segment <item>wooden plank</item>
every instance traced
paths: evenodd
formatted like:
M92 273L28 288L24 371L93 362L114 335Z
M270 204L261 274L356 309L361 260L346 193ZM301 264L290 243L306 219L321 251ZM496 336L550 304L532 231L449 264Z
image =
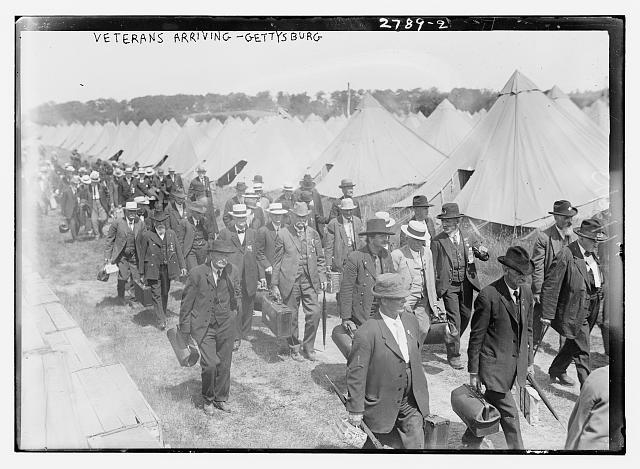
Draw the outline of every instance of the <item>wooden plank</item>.
M105 431L98 417L85 388L82 384L76 373L71 373L71 379L74 397L73 401L74 407L78 416L79 423L82 433L87 437L104 433Z
M48 346L43 339L42 335L38 329L35 320L31 314L23 314L20 319L21 319L20 327L21 329L21 343L22 353L48 348Z
M42 334L46 334L51 333L56 331L56 328L53 322L43 306L39 305L33 305L26 308L27 314L31 314L35 320L37 328Z
M79 326L67 311L60 303L56 302L57 303L48 303L45 308L55 326L57 330L62 330L71 328Z
M116 364L103 367L108 374L110 380L117 388L118 394L127 405L134 413L140 423L158 423L158 419L148 403L122 364Z
M64 331L59 331L45 335L45 341L53 350L61 352L65 354L65 358L67 362L67 365L71 372L75 371L83 367L77 354L73 347L70 343Z
M101 365L101 362L88 340L80 328L76 327L77 328L68 329L63 332L76 354L80 363L80 368L87 368Z
M122 449L145 448L161 448L163 447L158 440L151 435L143 426L136 426L119 431L93 437L88 440L90 448L95 449Z
M46 413L46 402L44 376L44 371L42 359L42 355L34 354L22 355L20 379L19 385L21 394L20 411L20 440L19 447L24 450L33 449L43 449L46 444L45 419Z
M49 287L46 283L42 282L38 282L27 286L26 295L28 300L31 305L38 305L51 302L59 302L58 298Z
M105 431L110 431L118 429L124 426L118 417L116 409L111 402L116 397L105 392L105 383L99 377L95 368L87 368L75 372L85 390L93 408L101 424Z
M69 373L62 353L54 352L43 355L43 360L45 375L46 397L46 449L78 449L89 448L86 438L82 433L72 403L72 387Z

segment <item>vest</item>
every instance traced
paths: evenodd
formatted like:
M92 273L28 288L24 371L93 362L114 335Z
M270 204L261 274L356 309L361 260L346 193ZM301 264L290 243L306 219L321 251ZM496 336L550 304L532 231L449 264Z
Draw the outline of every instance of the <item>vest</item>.
M457 246L452 240L453 249L454 247L453 253L454 255L452 260L451 279L452 282L462 282L465 277L466 268L465 247L461 235L460 237L460 241Z
M134 233L133 231L129 229L129 226L128 221L124 220L127 224L126 234L125 253L134 253L135 251L135 238ZM134 222L134 226L135 228L135 224Z
M207 235L205 231L204 223L204 219L198 221L198 224L194 228L194 237L193 246L200 246L207 243Z
M298 269L297 271L296 278L304 273L308 273L308 260L307 249L306 230L302 239L301 240L301 247L299 257Z
M168 258L169 258L167 250L167 239L168 235L165 231L165 235L163 239L160 240L162 241L161 248L161 253L162 257L161 264L168 264Z

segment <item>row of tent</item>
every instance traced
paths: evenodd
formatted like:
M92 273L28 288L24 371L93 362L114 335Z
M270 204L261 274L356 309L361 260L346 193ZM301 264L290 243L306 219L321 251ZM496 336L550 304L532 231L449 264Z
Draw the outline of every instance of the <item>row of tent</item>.
M296 182L306 172L313 176L320 194L331 197L340 196L340 180L350 177L356 185L357 195L369 195L413 185L416 191L393 206L407 206L415 192L425 195L438 207L449 201L457 201L464 212L471 217L511 226L539 226L555 199L569 199L584 212L603 209L608 197L608 130L593 116L608 116L608 105L601 99L583 112L557 86L546 93L516 70L503 88L491 109L472 114L458 110L445 98L428 117L419 113L401 117L391 114L370 93L364 96L357 111L349 118L333 117L326 121L313 115L303 120L281 113L255 121L230 117L222 124L216 119L198 124L190 118L181 128L175 120L123 124L93 124L36 128L35 132L43 144L77 151L93 159L107 159L121 151L119 160L129 164L138 161L141 166L171 165L190 178L198 165L203 165L211 178L250 180L256 174L263 175L265 190L279 189L284 182Z

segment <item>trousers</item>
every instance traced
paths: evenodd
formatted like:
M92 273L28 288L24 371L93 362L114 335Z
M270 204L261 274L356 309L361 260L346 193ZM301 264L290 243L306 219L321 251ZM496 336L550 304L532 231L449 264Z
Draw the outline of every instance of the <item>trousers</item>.
M398 449L424 449L424 419L417 406L412 389L411 368L407 364L404 392L396 422L392 431L386 434L374 433L374 435L382 445ZM376 447L368 436L362 449L372 449Z
M502 428L508 448L519 450L524 449L519 421L518 410L514 399L511 392L503 393L487 390L484 394L486 400L498 410L500 414L500 424ZM477 437L467 428L462 437L462 442L474 448L478 448L484 437Z
M207 256L207 245L205 244L201 246L193 246L185 258L187 271L189 271L194 267L204 264Z
M147 279L147 282L150 287L155 309L156 316L159 321L165 321L166 317L168 298L171 282L169 277L167 264L160 264L159 269L159 279Z
M423 297L414 304L410 306L410 310L415 316L417 320L418 324L419 334L420 334L419 339L420 344L424 344L429 331L431 325L430 314L431 307L428 304L427 298Z
M115 262L118 267L118 273L117 294L119 298L124 298L125 289L133 290L133 283L135 282L140 283L140 278L137 260L135 254L127 255L123 252ZM133 292L131 296L135 296Z
M247 335L251 333L255 299L256 295L249 295L246 291L245 287L243 284L242 293L242 309L238 312L236 320L236 338L241 339L246 338Z
M466 279L458 285L453 285L446 291L442 297L447 316L447 320L449 325L450 334L446 334L445 340L448 358L460 356L460 339L467 327L470 321L473 298L473 288L470 282Z
M321 314L321 310L318 300L318 296L307 274L303 273L297 277L291 292L287 298L283 298L283 302L292 309L291 335L288 339L288 345L294 351L299 351L301 343L299 339L298 311L301 303L305 316L305 322L304 335L302 343L302 349L308 353L314 351L314 345Z
M104 236L102 232L102 225L106 222L107 218L107 214L99 200L91 200L91 222L94 233L98 235L102 238Z
M230 373L232 357L234 334L234 323L235 319L232 315L219 323L216 318L210 323L204 337L199 345L201 360L202 395L204 400L209 403L213 401L224 402L228 400L230 387Z

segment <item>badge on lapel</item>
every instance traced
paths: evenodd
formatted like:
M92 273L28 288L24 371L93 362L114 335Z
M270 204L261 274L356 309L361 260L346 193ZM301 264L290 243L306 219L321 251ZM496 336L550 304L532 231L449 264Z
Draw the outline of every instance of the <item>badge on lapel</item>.
M253 250L253 249L252 245L249 245L246 247L247 251L252 252Z

